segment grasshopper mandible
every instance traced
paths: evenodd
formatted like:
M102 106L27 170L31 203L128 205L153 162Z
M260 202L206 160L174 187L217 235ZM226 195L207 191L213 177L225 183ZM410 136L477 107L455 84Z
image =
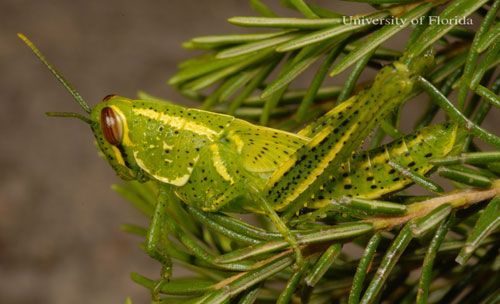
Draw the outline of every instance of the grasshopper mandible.
M402 188L411 182L407 180L386 188L351 189L351 183L341 182L342 190L337 190L340 180L362 179L366 177L371 182L376 174L371 163L377 164L377 159L358 162L368 172L351 174L345 167L352 155L381 119L405 101L414 91L414 77L419 74L426 63L410 67L400 62L384 67L378 74L372 86L337 106L317 121L296 134L252 124L232 116L183 107L154 100L134 100L114 95L108 95L92 109L73 87L52 66L27 37L18 35L65 87L88 115L63 112L51 113L51 116L76 117L89 124L102 153L119 176L125 180L154 181L160 190L157 207L147 237L147 252L168 267L170 259L157 247L162 235L165 213L171 192L187 204L207 211L257 212L266 214L294 250L298 264L302 261L300 249L294 236L277 213L292 204L304 205L309 202L309 207L320 208L330 199L342 194L375 197ZM379 158L403 156L411 161L413 157L421 162L421 156L436 148L429 145L414 153L404 141L395 143L389 149L397 152L379 152L372 154ZM438 131L448 136L453 128L441 126ZM423 165L419 168L424 175L433 166ZM438 156L446 155L450 149L438 149ZM336 180L339 174L344 178Z

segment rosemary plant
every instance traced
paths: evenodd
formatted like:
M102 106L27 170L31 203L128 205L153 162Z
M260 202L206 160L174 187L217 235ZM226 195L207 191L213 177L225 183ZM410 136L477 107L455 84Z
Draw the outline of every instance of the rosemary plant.
M248 28L248 33L197 37L185 42L184 47L201 51L200 55L179 64L179 72L168 81L184 95L199 102L202 109L222 112L264 125L291 131L320 120L326 112L367 88L383 96L395 88L372 87L373 83L357 83L361 74L366 69L381 70L383 66L399 61L409 65L432 52L435 62L427 67L427 71L413 80L414 90L408 100L421 93L428 94L429 101L423 115L415 119L415 132L429 125L441 111L450 123L465 131L456 139L449 155L426 160L433 170L421 175L411 165L387 159L392 172L428 191L429 195L411 195L402 188L377 198L346 195L333 200L325 208L315 209L303 205L280 213L299 243L305 262L296 265L292 249L262 216L256 215L250 223L240 219L238 214L206 212L178 201L167 210L168 226L163 235L164 251L175 260L174 267L185 267L193 273L188 277L172 277L168 283L157 285L156 280L134 273L132 279L154 293L159 291L161 303L490 303L500 301L499 249L500 199L500 138L480 126L488 113L498 116L500 79L496 71L500 47L498 14L499 0L351 0L368 4L374 9L369 13L352 17L300 0L282 0L281 4L292 11L295 17L279 16L262 0L250 0L257 16L229 18L230 24ZM113 188L147 217L153 217L158 189L151 183L128 182ZM377 124L369 143L371 149L384 149L383 140L401 138L400 117L408 101L391 114L390 118ZM412 30L403 49L388 48L382 45L404 29ZM314 69L309 86L303 90L288 88L303 71ZM349 70L343 86L325 86L324 80ZM125 231L145 238L149 228L124 224ZM353 150L351 166L364 152L362 147ZM155 97L140 92L140 97L151 100ZM466 25L473 18L474 26ZM359 178L355 182L361 184L365 182Z

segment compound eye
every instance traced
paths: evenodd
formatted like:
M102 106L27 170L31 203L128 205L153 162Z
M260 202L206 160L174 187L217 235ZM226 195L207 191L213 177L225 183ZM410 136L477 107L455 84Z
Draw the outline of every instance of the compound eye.
M114 94L110 94L106 96L102 99L102 103L103 102L107 101L118 95Z
M123 133L123 124L122 119L112 108L108 107L104 107L101 112L100 120L101 124L101 129L106 140L112 145L117 146L121 144Z

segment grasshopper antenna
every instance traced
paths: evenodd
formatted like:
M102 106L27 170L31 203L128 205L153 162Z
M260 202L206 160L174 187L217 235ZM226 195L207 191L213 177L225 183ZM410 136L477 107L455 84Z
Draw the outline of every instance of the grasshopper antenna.
M38 48L22 33L17 33L18 37L27 45L38 58L50 71L56 78L67 90L71 94L75 100L81 107L85 112L89 113L91 112L91 108L86 102L83 98L76 90L71 83L64 78L48 61ZM66 115L63 117L73 117L80 118L84 116L78 117L74 115ZM52 116L57 116L62 117L63 115L47 115Z
M50 117L55 117L76 118L90 125L92 125L92 120L78 113L68 112L46 112L45 114Z

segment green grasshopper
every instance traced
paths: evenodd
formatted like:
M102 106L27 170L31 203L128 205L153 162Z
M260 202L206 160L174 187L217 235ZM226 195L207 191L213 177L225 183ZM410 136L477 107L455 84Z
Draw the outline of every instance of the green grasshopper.
M294 236L277 213L292 205L320 208L333 198L345 195L373 198L402 188L412 182L408 179L395 182L396 174L384 164L389 157L415 164L421 174L426 174L432 167L425 162L431 152L437 157L445 155L450 151L450 144L438 148L431 142L453 137L455 128L445 125L440 125L394 143L372 153L367 157L349 161L352 154L380 121L409 97L414 90L414 78L427 66L428 58L411 67L399 62L385 67L378 73L372 86L339 105L297 134L256 125L228 115L187 108L154 100L136 100L109 94L92 109L74 88L52 66L35 46L23 34L18 35L72 95L88 116L64 112L50 113L51 116L71 117L78 118L90 125L100 150L118 175L124 180L154 181L160 190L157 207L148 233L146 249L149 255L168 266L169 258L162 251L159 244L163 235L165 216L172 193L185 203L208 212L223 211L265 213L295 251L298 265L302 260L300 249ZM352 185L363 179L368 180L367 187L357 189ZM380 181L391 182L393 186L384 188Z

